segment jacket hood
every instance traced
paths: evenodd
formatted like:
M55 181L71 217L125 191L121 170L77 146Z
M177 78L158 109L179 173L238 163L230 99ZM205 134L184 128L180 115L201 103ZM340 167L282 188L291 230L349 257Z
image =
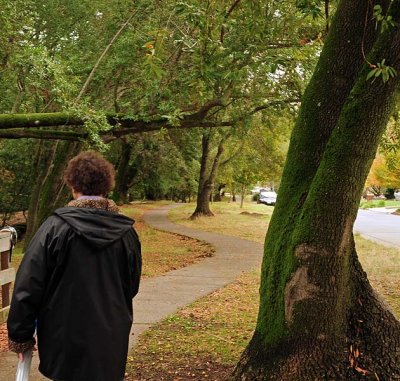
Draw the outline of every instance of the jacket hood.
M78 235L82 237L92 245L98 248L106 247L119 239L132 228L134 220L120 214L100 209L94 209L71 207L65 207L57 209L57 210L53 213L67 223L74 231Z

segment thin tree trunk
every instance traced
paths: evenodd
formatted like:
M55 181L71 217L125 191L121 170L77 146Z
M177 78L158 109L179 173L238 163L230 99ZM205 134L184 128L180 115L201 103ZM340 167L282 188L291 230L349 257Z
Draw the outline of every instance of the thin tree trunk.
M326 27L326 33L330 32L329 31L329 25L330 23L329 16L330 18L329 13L329 6L330 0L325 0L324 2L325 7L325 11Z
M400 323L372 290L357 258L352 232L362 190L379 142L394 103L394 96L400 81L398 76L385 83L379 77L374 83L365 79L371 68L363 62L361 51L371 52L368 57L369 62L380 62L384 57L388 64L400 71L400 33L398 28L391 28L376 39L370 21L365 32L364 25L368 2L351 0L342 0L315 73L307 89L297 123L293 133L277 204L267 233L260 291L260 309L256 330L233 375L234 380L274 380L393 380L400 379ZM394 19L398 22L400 14L400 1L396 0L393 7ZM344 68L350 64L355 65L349 72Z
M129 17L112 38L109 43L106 47L102 52L97 60L90 73L80 91L80 92L77 97L77 101L80 100L86 91L89 85L93 78L95 73L99 66L101 62L105 56L114 44L120 35L129 24L132 19L136 15L137 11L134 11Z
M35 165L32 167L35 169L35 173L33 175L35 179L33 190L30 198L28 210L27 228L25 236L24 250L26 248L35 231L34 232L34 227L36 223L37 214L37 210L39 202L40 194L40 186L45 176L45 172L42 168L42 165L47 163L46 158L50 157L45 153L46 146L44 141L39 141L35 157Z
M129 172L129 163L132 151L132 147L129 142L121 141L121 149L120 160L117 166L115 181L115 187L113 191L113 199L116 203L120 205L128 203L128 195L130 179Z
M241 195L240 208L243 208L244 201L246 189L246 188L243 184L241 191Z

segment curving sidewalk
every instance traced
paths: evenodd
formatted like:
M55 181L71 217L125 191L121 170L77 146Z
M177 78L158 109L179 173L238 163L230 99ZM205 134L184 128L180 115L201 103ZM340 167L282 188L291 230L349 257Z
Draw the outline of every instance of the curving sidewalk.
M251 241L229 236L197 230L173 223L167 218L169 210L180 205L171 205L147 212L144 216L145 222L156 229L186 236L209 243L216 249L213 257L207 258L195 264L176 270L171 271L159 277L147 279L141 284L140 292L134 301L134 322L133 331L135 335L131 343L132 347L137 336L151 325L165 318L190 303L234 281L242 272L254 269L261 264L263 248L261 244Z
M140 334L156 323L174 313L179 309L212 292L232 282L243 272L257 268L261 263L263 248L261 244L251 241L229 236L197 230L172 223L167 216L169 210L180 205L172 205L149 211L144 216L145 222L156 229L186 236L210 243L216 249L213 257L207 258L193 265L166 273L162 276L142 280L139 293L134 301L134 322L131 333L129 345L130 349L134 347ZM15 381L16 357L13 353L8 353L0 357L0 381ZM30 381L40 381L48 380L37 372L38 356L34 356Z

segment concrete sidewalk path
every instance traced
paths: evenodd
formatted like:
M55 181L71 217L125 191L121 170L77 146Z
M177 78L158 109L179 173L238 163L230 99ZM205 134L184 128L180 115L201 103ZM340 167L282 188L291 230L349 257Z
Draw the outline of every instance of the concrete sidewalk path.
M167 215L169 210L180 205L172 205L149 211L144 216L145 223L157 229L186 236L209 243L216 249L213 257L207 258L193 265L166 273L162 276L142 280L139 293L134 301L134 322L131 333L129 345L130 349L134 347L140 334L154 324L174 313L179 309L212 292L219 289L232 282L243 272L255 269L261 264L263 245L252 241L224 235L196 230L180 225L175 224L168 220ZM16 356L10 352L0 356L0 381L15 381ZM38 356L36 355L33 362L30 381L42 381L47 380L37 372L38 363Z

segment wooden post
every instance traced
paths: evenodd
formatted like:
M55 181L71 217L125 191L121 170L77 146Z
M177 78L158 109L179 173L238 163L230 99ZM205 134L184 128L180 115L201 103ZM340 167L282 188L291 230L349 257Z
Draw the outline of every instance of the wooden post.
M11 284L15 279L15 272L13 268L10 268L9 257L11 246L11 234L7 232L5 233L0 233L0 282L1 288L2 304L0 310L0 324L6 320L8 314L10 302L10 296Z
M4 308L10 305L10 288L11 284L9 283L1 286L2 290L2 308ZM1 252L0 270L5 270L9 268L9 251L8 251Z

